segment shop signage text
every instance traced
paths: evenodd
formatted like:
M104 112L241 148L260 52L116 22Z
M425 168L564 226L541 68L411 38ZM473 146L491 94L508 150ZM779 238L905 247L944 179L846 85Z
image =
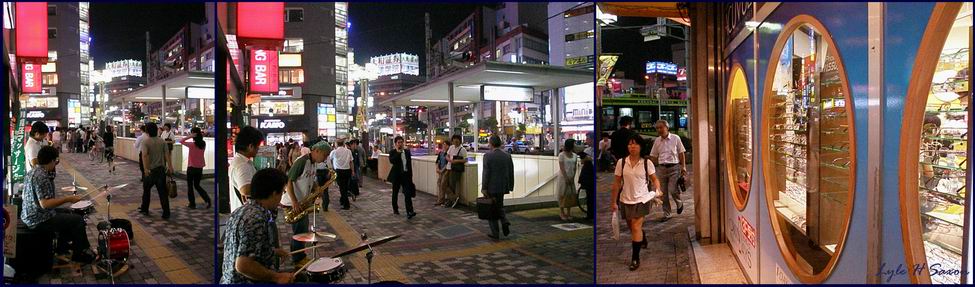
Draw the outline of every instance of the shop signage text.
M249 81L250 91L258 93L278 93L278 59L277 51L269 50L256 49L251 51Z
M506 86L484 85L481 88L481 100L517 102L531 102L533 99L533 88L529 87Z
M23 64L22 71L23 76L22 87L22 93L43 93L42 84L41 65L33 64Z
M586 55L588 56L583 56L568 58L565 59L566 66L572 67L576 66L587 65L591 65L594 61L594 55Z
M278 119L269 119L261 122L259 126L260 129L284 129L286 125L285 124L284 122Z
M646 62L646 74L653 74L655 73L671 75L677 75L678 71L677 65L672 63L658 62Z
M755 2L731 2L724 5L723 14L721 26L727 36L725 42L729 42L734 39L737 34L745 25L746 21L748 21L752 18Z

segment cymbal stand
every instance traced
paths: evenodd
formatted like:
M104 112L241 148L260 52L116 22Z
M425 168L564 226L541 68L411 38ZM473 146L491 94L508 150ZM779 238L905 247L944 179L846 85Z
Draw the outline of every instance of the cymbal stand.
M368 237L366 233L362 233L361 238L364 241L366 241L368 250L370 250L366 253L367 265L368 267L367 284L373 284L371 283L372 275L372 260L374 256L374 253L370 242L367 241Z

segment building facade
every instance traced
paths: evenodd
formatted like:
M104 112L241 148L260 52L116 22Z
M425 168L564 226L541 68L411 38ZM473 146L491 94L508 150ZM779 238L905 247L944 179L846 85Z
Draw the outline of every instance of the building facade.
M560 15L548 20L549 42L549 58L552 65L576 68L594 69L595 63L593 38L595 36L593 15L595 8L592 2L553 2L548 4L548 15Z

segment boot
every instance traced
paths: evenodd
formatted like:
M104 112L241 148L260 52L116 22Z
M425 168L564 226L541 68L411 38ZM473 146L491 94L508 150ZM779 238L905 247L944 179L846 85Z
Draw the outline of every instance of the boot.
M631 262L629 266L629 271L633 271L637 270L640 266L640 260L639 256L640 248L642 247L644 243L642 242L632 242L632 255Z

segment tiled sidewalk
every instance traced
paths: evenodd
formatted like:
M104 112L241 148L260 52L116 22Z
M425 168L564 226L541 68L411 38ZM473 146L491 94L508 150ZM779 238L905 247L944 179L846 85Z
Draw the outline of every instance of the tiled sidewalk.
M106 185L114 186L125 183L130 185L112 194L111 217L129 219L133 226L134 238L130 242L129 271L114 279L116 283L144 284L167 283L180 284L213 282L214 236L213 210L203 209L202 200L197 196L197 209L187 209L186 180L177 179L179 197L170 201L171 217L168 221L160 219L162 212L154 188L150 206L151 216L147 217L139 213L137 209L141 203L142 185L139 179L138 163L117 159L116 174L109 174L106 164L90 161L86 154L62 153L55 182L59 195L68 195L59 188L71 185L73 176L79 185L90 189ZM39 284L96 283L106 284L111 282L108 278L96 279L91 265L87 265L78 270L57 269L39 278ZM96 212L90 215L88 221L88 235L90 243L95 246L97 242L97 222L105 220L108 205L102 196L96 202ZM201 185L214 198L214 180L205 178Z
M611 213L610 205L611 197L610 192L614 175L610 172L597 174L597 245L597 271L596 282L600 284L610 283L645 284L698 284L700 281L688 231L694 224L694 207L691 186L681 196L684 207L682 214L674 214L673 218L665 222L658 221L664 216L661 207L655 205L644 224L644 232L649 242L649 248L641 250L641 268L632 272L628 268L631 255L631 244L629 229L621 222L619 240L612 240Z
M413 200L418 215L412 219L406 219L404 206L400 198L401 215L393 215L391 205L391 185L369 177L365 182L360 195L349 210L340 210L337 185L330 188L331 205L329 212L318 212L318 226L339 236L338 240L318 249L319 256L332 255L352 247L359 243L360 234L365 233L373 239L388 235L402 234L401 238L374 248L376 254L373 260L373 281L397 281L407 283L451 283L460 284L483 283L593 283L593 231L591 222L585 222L580 211L574 209L575 223L585 224L585 228L567 232L551 225L560 224L557 208L530 210L508 213L512 234L503 241L495 242L486 236L490 231L487 222L478 219L474 212L461 206L452 209L433 206L435 197L421 192ZM364 251L343 258L349 271L340 283L366 283L368 274ZM283 223L283 216L279 216L279 229L283 247L289 250L291 227ZM289 263L281 268L285 270L295 270ZM221 222L225 222L228 215L221 215Z

